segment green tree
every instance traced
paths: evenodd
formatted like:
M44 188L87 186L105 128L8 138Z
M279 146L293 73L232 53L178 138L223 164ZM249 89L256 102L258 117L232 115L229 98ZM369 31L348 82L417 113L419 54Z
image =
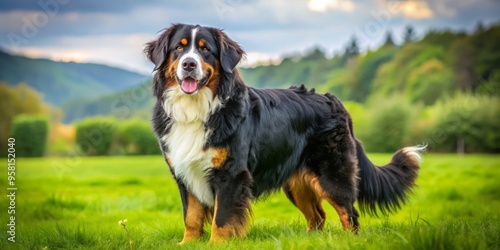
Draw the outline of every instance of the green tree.
M429 127L428 137L429 143L433 150L451 152L455 151L460 153L467 152L482 152L499 153L500 151L500 121L500 101L499 97L465 94L459 94L451 98L441 101L433 108L433 125Z
M484 95L495 96L499 98L500 98L500 69L499 69L495 71L494 71L490 77L489 79L479 79L480 83L477 89L476 88L476 93Z
M99 155L105 155L109 154L112 145L115 137L117 127L116 122L114 119L103 117L92 117L79 122L76 125L76 133L75 138L76 142L83 154L92 156Z
M322 60L326 59L326 57L324 51L319 47L315 47L313 48L301 58L301 60L312 61Z
M135 119L133 120L127 121L120 124L116 136L116 141L122 152L128 155L144 155L161 154L158 143L157 139L152 130L150 122L142 120Z
M474 58L474 65L473 65L475 76L484 79L491 79L495 71L499 71L497 70L500 69L500 25L496 25L498 26L493 26L487 29L483 32L479 33L472 37L472 42L474 47L477 52Z
M466 37L456 40L452 45L452 63L454 75L454 82L457 87L463 91L468 91L473 92L478 85L479 81L476 72L474 71L475 63L478 51L474 46L470 37Z
M397 52L391 61L381 66L377 71L376 77L373 81L373 84L375 91L371 96L377 98L383 96L388 96L395 93L404 93L408 85L408 82L411 72L420 67L430 60L446 61L446 53L442 46L434 46L421 42L413 43L406 45Z
M360 50L358 45L358 41L356 37L354 36L353 36L346 47L343 56L343 65L348 64L351 59L355 58L360 55Z
M22 114L45 114L49 111L49 106L43 103L43 99L41 95L25 83L21 83L15 86L10 86L5 82L0 82L0 110L2 110L0 113L0 156L6 156L7 152L7 144L5 143L11 134L12 123L15 116Z
M359 102L365 102L368 96L372 93L373 85L373 81L376 77L377 71L380 67L391 60L397 51L397 48L389 46L385 46L376 51L369 52L364 56L359 58L357 63L354 69L350 72L349 76L350 77L346 79L345 84L350 89L350 93L349 99Z
M411 25L407 25L409 26L406 26L405 31L403 37L403 44L407 44L415 41L416 39L416 35L414 29Z
M385 43L384 41L383 47L394 47L395 45L395 44L392 37L392 34L389 30L386 34Z
M422 102L426 105L431 105L441 98L450 95L454 92L451 70L446 67L444 63L437 59L431 59L415 69L411 71L408 77L408 82L405 91L405 96L407 96L412 103Z
M475 32L473 33L478 34L479 34L485 31L485 28L483 23L481 22L483 21L478 21L478 23L476 25Z
M363 142L367 150L371 152L393 152L404 146L416 109L410 105L408 101L402 96L391 96L390 98L372 101L369 106L371 108L368 112L369 119L366 119L368 128L358 133L360 138Z
M12 131L12 135L15 139L15 146L17 155L21 157L39 157L43 156L45 151L49 129L48 126L49 122L47 117L41 117L25 115L15 116L13 123Z

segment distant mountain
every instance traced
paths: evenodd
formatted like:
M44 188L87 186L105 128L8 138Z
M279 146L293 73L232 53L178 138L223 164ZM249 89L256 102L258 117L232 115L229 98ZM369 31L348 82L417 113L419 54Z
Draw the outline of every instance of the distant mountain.
M151 87L151 77L140 84L115 93L104 95L99 97L84 99L77 99L66 102L62 105L62 107L64 114L63 123L69 123L90 116L97 116L101 115L112 116L121 119L127 119L133 117L138 117L146 119L150 119L151 110L155 100L152 94Z
M315 47L307 50L304 55L293 55L285 57L278 65L265 65L252 68L240 68L240 72L247 85L259 88L287 88L293 85L305 84L309 88L316 88L325 83L329 78L332 71L343 66L341 57L327 58L321 49Z
M22 56L10 54L0 50L0 82L5 81L12 85L24 82L36 90L44 95L44 100L49 103L58 106L67 101L77 99L91 99L108 94L114 93L136 85L145 80L147 76L121 69L99 64L89 63L61 62L44 59L34 59Z

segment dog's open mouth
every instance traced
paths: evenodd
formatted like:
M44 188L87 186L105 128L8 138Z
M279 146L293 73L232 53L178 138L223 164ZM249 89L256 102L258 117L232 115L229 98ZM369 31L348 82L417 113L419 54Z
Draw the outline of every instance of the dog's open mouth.
M198 80L195 79L191 77L186 77L185 79L181 80L182 79L177 79L183 92L187 94L191 94L195 93L195 92L206 84L210 75L210 72L207 72L202 79Z

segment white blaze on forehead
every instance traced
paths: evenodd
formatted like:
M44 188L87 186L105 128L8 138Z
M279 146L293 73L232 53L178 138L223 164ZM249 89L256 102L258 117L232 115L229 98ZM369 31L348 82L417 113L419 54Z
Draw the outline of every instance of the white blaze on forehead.
M196 37L197 31L198 33L198 28L195 28L191 30L191 37L192 39L191 50L193 50L195 46Z
M196 80L201 80L203 77L203 73L201 65L201 59L200 55L196 52L196 36L199 29L196 27L191 30L191 46L190 46L188 51L186 54L182 55L178 63L177 72L177 77L182 80L189 74L183 70L182 65L183 61L187 58L192 58L196 61L197 65L197 66L194 71L194 75Z

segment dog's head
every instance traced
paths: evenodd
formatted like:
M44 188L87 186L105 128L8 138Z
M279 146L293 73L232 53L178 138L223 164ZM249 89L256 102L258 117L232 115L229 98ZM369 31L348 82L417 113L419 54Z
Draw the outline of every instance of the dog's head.
M160 97L166 88L170 88L179 87L185 94L192 95L196 94L199 89L207 87L211 89L215 95L219 90L219 83L222 76L226 76L232 74L234 69L242 57L244 52L240 46L232 40L221 30L215 28L182 24L174 24L167 29L155 40L147 43L145 50L146 55L154 64L156 73L153 86L153 91L156 97Z

